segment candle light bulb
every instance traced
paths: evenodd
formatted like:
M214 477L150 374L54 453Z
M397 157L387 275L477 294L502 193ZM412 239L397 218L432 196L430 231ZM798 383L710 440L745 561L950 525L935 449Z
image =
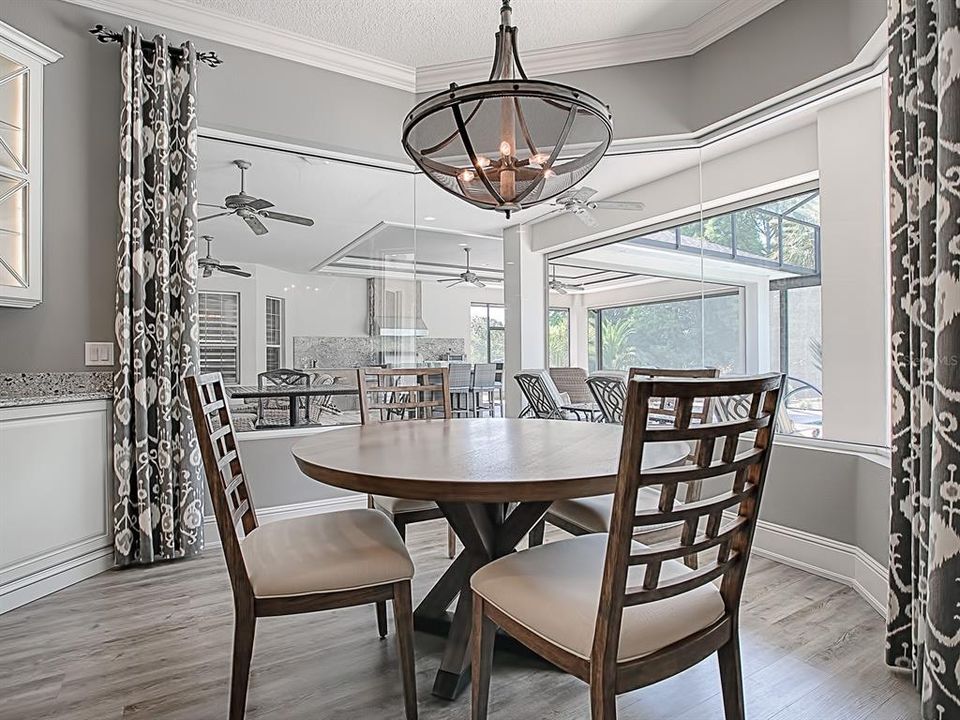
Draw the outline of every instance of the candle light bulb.
M556 177L556 173L551 169L547 168L543 170L543 176L546 178Z
M485 168L490 165L490 161L487 157L482 155L478 155L476 159L476 164L481 168Z
M470 170L464 170L460 173L459 177L462 182L467 183L471 182L475 177L475 173Z
M543 165L549 160L549 155L545 153L539 152L531 156L531 160L534 164Z
M504 157L508 157L512 155L512 149L510 143L505 140L500 143L500 154Z

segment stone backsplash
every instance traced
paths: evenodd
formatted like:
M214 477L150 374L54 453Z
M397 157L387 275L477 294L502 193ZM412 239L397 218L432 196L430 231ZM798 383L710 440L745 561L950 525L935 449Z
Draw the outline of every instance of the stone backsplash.
M397 349L401 342L404 347L414 348L419 361L433 361L442 359L446 354L463 354L465 350L465 338L442 338L438 337L402 338L359 336L351 337L315 336L293 337L294 367L299 368L348 368L380 364L382 357L381 353L388 353Z

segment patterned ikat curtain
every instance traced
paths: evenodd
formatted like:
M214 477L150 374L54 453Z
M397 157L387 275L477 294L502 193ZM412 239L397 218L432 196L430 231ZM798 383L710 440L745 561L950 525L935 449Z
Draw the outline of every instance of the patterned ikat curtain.
M960 15L959 0L889 0L890 135L889 142L892 302L892 444L892 514L890 548L890 586L886 654L887 664L910 671L921 693L922 717L927 720L960 719L960 476L960 286Z
M197 554L203 543L203 475L183 383L184 377L198 371L197 237L197 137L195 52L188 42L179 53L171 53L162 35L145 48L139 30L125 29L122 53L122 102L119 203L120 216L115 329L120 361L114 384L115 561L118 565L141 564Z

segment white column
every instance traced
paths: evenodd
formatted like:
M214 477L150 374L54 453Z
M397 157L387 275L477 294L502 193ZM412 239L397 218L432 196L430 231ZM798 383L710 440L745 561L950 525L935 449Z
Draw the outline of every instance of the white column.
M769 282L768 278L744 283L744 306L745 310L744 325L744 333L746 346L745 369L746 374L764 373L770 371L770 313Z
M888 370L889 364L886 213L884 95L878 88L823 109L818 115L821 214L823 402L823 434L824 438L879 445L888 443L889 431Z
M509 417L517 417L523 405L522 396L513 376L522 369L546 367L546 267L544 255L533 251L529 231L520 225L503 230L504 272L505 338L505 363L503 380L505 388L505 414Z

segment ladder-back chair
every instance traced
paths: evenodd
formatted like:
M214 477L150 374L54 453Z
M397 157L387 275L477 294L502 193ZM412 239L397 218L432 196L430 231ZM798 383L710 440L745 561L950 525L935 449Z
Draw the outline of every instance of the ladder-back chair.
M610 533L571 538L512 554L486 565L473 575L473 720L486 720L494 638L498 627L558 667L590 684L591 720L616 720L616 695L669 678L717 653L726 720L745 720L739 638L739 606L768 467L784 376L772 374L748 378L640 380L630 381ZM750 396L750 411L745 419L690 424L696 402L733 395ZM695 462L687 465L641 470L645 448L655 442L687 441L699 448ZM649 547L633 540L636 529L678 520L685 526L681 537ZM725 487L721 493L692 504L676 505L678 484L708 478ZM651 400L661 397L673 398L677 411L672 426L650 426ZM637 494L644 488L660 488L657 508L637 511ZM698 570L690 570L677 560L697 553L709 553L711 559ZM741 450L743 433L755 433L748 447Z
M360 396L361 424L415 420L452 419L452 413L448 368L389 368L370 367L358 369L358 385ZM368 495L368 506L386 514L405 540L407 525L415 523L444 518L435 502L377 495ZM447 533L447 555L452 559L456 553L456 536L448 524ZM382 626L385 622L385 603L379 603L377 607L378 619Z
M417 720L417 709L410 582L415 568L398 532L381 513L368 509L346 510L259 524L240 456L220 373L186 377L186 387L234 599L234 636L229 708L229 720L243 719L257 618L294 614L372 603L393 602L407 720ZM380 625L381 638L387 634L385 624Z

